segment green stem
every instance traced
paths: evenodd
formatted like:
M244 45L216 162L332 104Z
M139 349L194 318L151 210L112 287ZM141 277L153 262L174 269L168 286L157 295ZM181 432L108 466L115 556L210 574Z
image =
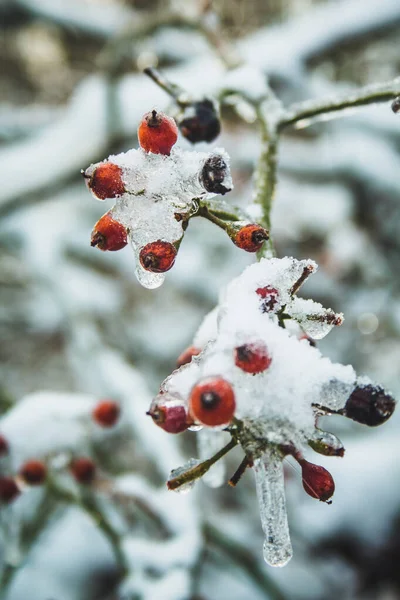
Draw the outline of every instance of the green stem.
M324 99L294 104L287 109L279 121L278 128L279 132L288 126L301 123L302 127L306 127L328 115L340 117L345 109L361 107L374 103L386 102L392 100L400 95L400 77L391 81L376 85L369 85L335 99Z
M213 456L174 478L170 479L167 483L168 489L175 490L183 485L196 480L203 476L212 466L238 444L236 439L232 438L229 443L220 450Z
M267 99L260 103L256 108L257 116L261 131L261 150L256 169L256 192L254 202L262 207L262 217L260 221L261 225L270 232L271 226L271 221L270 217L277 179L276 180L278 145L278 132L275 123L269 122L268 115L268 108L271 100ZM271 234L268 241L266 241L259 253L259 257L270 257L275 256L275 251Z

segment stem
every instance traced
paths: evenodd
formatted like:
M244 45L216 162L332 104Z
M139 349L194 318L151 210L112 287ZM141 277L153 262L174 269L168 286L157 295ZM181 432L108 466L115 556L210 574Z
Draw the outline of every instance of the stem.
M315 268L311 266L306 266L303 271L302 275L299 278L293 285L290 291L290 293L292 296L297 293L297 292L310 275L315 271Z
M271 97L260 103L256 108L257 117L261 128L261 152L259 157L255 175L256 181L256 192L254 202L262 207L262 217L260 221L261 225L270 232L271 226L270 216L276 184L277 156L278 146L278 132L276 124L268 119L268 110L271 105ZM263 256L268 257L275 256L275 251L271 234L269 239L265 242L262 249L259 253L259 259Z
M184 107L191 103L190 102L189 97L185 90L176 84L173 83L169 80L156 69L153 67L145 68L143 72L149 77L162 89L170 96L172 97L179 106Z
M58 500L66 503L79 506L82 510L88 514L103 533L110 543L114 553L117 564L121 572L121 577L127 574L129 570L124 552L123 552L119 533L113 527L100 507L92 491L82 489L82 493L79 497L68 490L60 486L53 480L48 480L48 486L49 492L53 494Z
M234 474L227 483L232 487L235 487L240 480L243 475L248 467L251 466L251 462L247 456L245 456L237 469Z
M213 456L178 476L168 481L167 486L169 490L176 490L181 486L196 480L203 476L211 467L214 464L224 456L232 449L236 446L238 442L233 437L229 443L225 446Z
M311 125L317 121L329 116L333 118L342 116L345 109L361 107L374 103L384 102L395 99L400 93L400 77L391 81L376 85L371 85L363 87L349 94L341 96L335 99L330 98L294 104L287 109L282 117L279 121L278 128L279 132L288 126L293 125L297 123L298 127L306 127Z

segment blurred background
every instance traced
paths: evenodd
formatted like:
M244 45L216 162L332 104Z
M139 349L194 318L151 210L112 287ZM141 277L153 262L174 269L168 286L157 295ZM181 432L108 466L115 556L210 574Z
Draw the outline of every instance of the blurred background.
M146 66L157 66L173 81L195 95L220 94L231 55L260 69L284 104L351 91L356 86L386 81L399 75L400 4L398 0L167 0L0 0L0 80L0 325L1 339L0 428L11 448L0 464L4 473L14 474L27 458L41 458L71 495L62 497L48 486L25 490L15 502L0 509L3 597L12 600L259 600L400 599L400 448L398 442L399 413L377 431L331 417L323 427L336 433L346 446L345 458L320 458L336 479L336 492L332 507L315 501L302 491L300 472L287 468L287 496L294 557L286 568L277 571L263 564L262 535L252 472L247 472L237 488L210 489L200 482L188 496L165 491L168 471L196 455L194 432L168 436L144 414L161 381L173 370L177 356L190 342L204 315L216 304L219 289L253 260L210 223L197 219L189 226L175 266L160 289L147 291L136 282L132 250L108 254L89 247L92 226L111 205L95 202L85 187L79 170L109 155L137 146L136 129L142 114L155 107L171 111L170 98L141 73ZM282 139L279 157L279 183L271 220L278 256L315 259L321 269L304 287L304 295L345 314L345 323L317 345L325 355L373 378L400 397L400 274L400 117L385 103L301 130L288 129ZM222 133L213 145L223 146L230 155L235 189L226 200L246 207L252 199L252 177L259 150L258 127L239 119L229 107L222 107ZM69 456L91 456L98 473L91 489L99 510L93 514L65 468ZM120 401L123 413L116 427L106 431L91 422L92 405L104 397ZM125 555L127 575L121 580L116 547ZM232 474L242 456L234 451L227 462ZM115 533L105 532L100 512ZM182 138L177 143L188 149L191 144Z

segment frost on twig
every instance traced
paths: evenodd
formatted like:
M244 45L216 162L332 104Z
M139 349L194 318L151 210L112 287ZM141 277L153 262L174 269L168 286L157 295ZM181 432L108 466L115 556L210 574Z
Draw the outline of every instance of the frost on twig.
M313 497L327 502L335 490L332 478L326 470L305 460L302 453L308 445L321 454L342 457L345 450L336 436L317 428L318 415L337 413L371 426L378 425L387 420L393 412L395 404L390 394L366 379L358 378L352 367L333 363L321 354L311 341L325 336L334 326L342 323L343 317L311 300L298 299L295 294L308 276L317 270L313 260L278 259L263 259L247 268L241 276L231 282L221 296L219 306L210 313L195 337L192 357L164 381L149 411L158 425L173 433L189 428L196 430L201 426L207 434L220 436L223 429L230 432L233 440L213 456L202 462L191 463L184 469L173 473L168 485L170 489L188 488L192 483L213 468L216 461L238 443L243 447L249 466L254 465L263 526L266 536L264 556L268 564L281 567L292 557L287 525L281 461L289 454L301 465L304 490ZM237 482L247 464L243 464L233 479Z

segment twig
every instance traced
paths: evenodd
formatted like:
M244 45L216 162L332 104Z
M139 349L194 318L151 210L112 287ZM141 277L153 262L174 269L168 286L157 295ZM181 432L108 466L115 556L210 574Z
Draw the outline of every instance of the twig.
M290 125L295 125L299 128L304 128L309 126L320 120L345 116L348 109L360 107L375 103L386 102L394 99L400 95L400 77L391 81L376 85L372 85L366 86L342 96L294 104L287 109L279 121L278 128L279 132Z
M250 460L246 455L233 475L229 480L228 483L231 487L235 487L240 480L243 475L248 467L252 466L252 462Z
M229 443L225 446L213 456L174 478L170 479L167 483L168 489L175 490L184 485L202 477L212 466L238 444L236 439L232 438Z

